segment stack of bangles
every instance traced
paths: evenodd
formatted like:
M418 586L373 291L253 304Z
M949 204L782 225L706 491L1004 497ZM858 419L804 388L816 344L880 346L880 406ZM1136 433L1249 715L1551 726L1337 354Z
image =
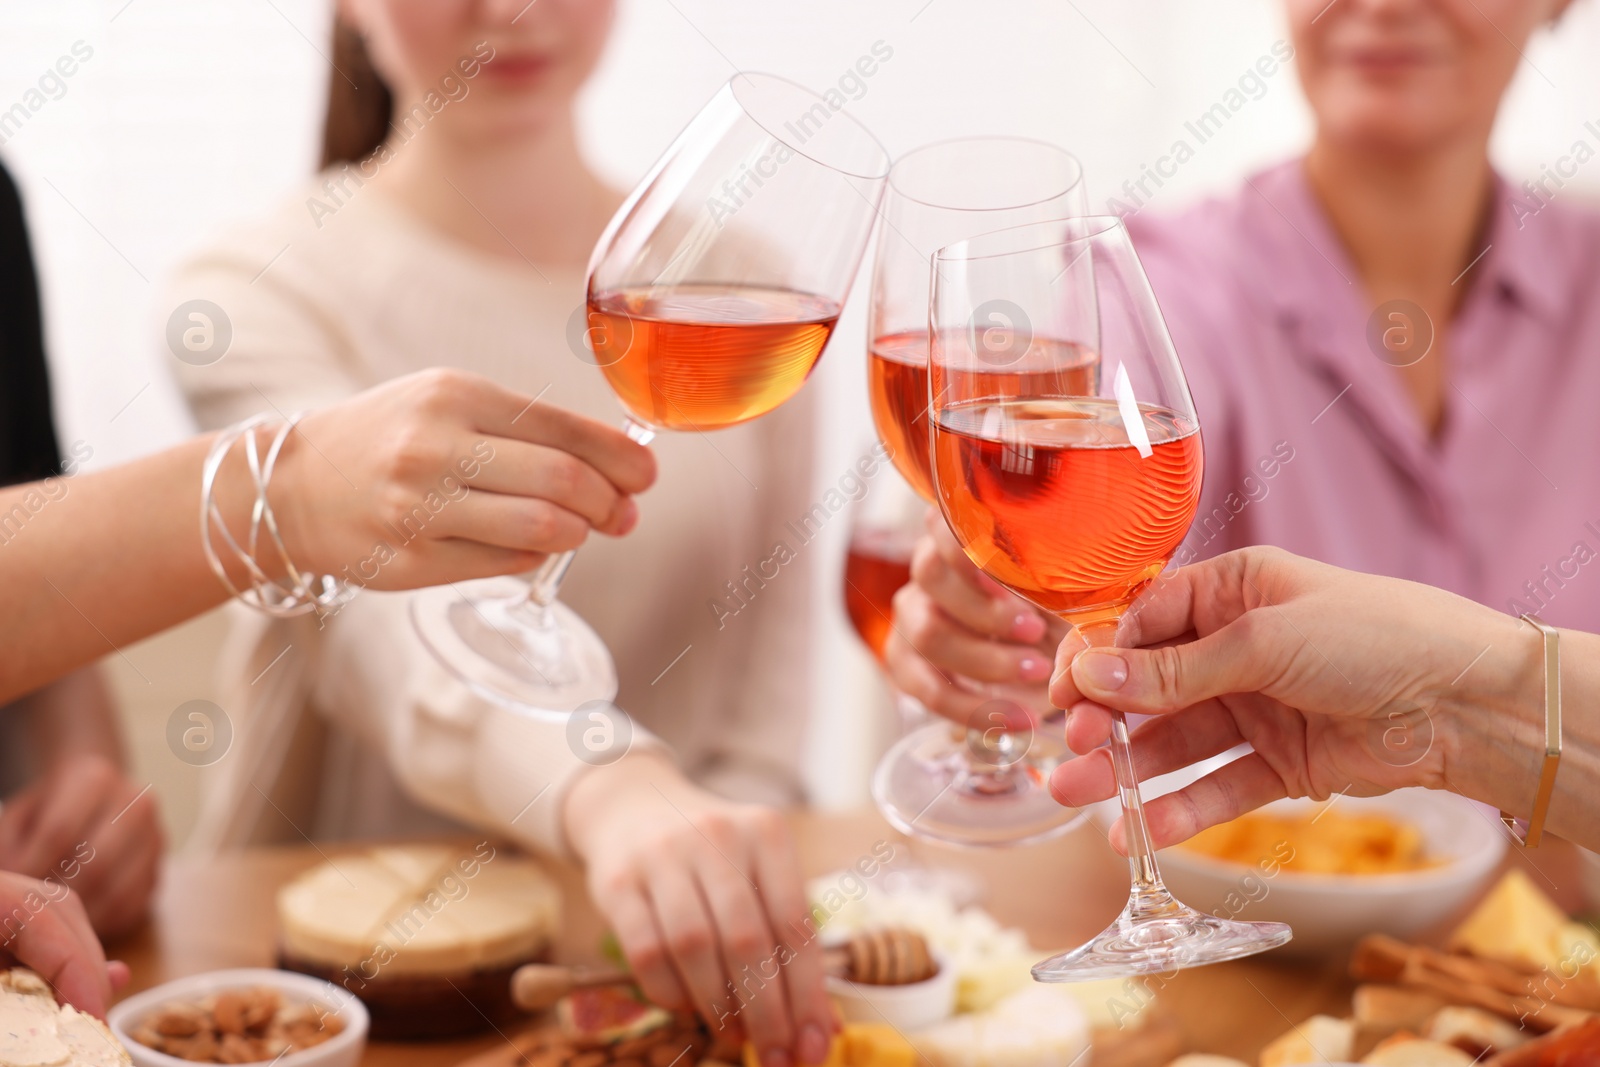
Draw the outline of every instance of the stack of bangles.
M263 458L257 445L257 433L272 421L270 416L258 415L220 431L207 456L202 475L201 524L202 541L209 565L231 594L260 612L279 617L335 611L355 595L357 587L331 575L314 576L295 565L284 542L268 499L268 490L281 449L301 417L298 412L281 422ZM216 479L230 452L241 439L255 492L248 528L242 542L231 532L215 499ZM257 560L264 530L287 577L273 579ZM235 585L223 563L216 544L219 535L225 551L229 551L249 576L250 587L242 590Z

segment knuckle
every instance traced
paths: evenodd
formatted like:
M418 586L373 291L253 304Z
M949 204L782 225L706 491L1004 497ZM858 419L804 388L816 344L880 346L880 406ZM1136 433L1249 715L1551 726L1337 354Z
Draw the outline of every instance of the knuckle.
M774 809L766 807L754 807L749 816L749 823L756 838L765 844L787 846L789 841L789 830L787 821Z
M593 883L594 895L602 900L616 900L634 889L636 882L632 868L620 867L603 872L595 877Z
M466 373L458 368L446 366L436 366L422 371L419 376L425 397L431 402L456 399L467 389L469 378Z
M899 628L903 631L906 638L919 654L923 654L942 636L939 621L935 613L931 611L918 609L902 615L897 606L896 617Z
M929 538L921 538L918 542L912 556L910 571L913 582L922 586L927 586L934 582L945 569L946 565Z
M771 949L769 941L758 928L750 924L741 924L728 931L724 938L724 946L728 955L734 960L754 960L765 956Z
M382 471L390 485L411 486L430 479L436 475L443 461L438 434L429 432L422 421L404 422L389 438L389 444Z
M563 525L556 509L551 505L535 500L527 507L523 522L524 534L529 546L548 550L559 549Z
M570 453L558 452L547 462L546 479L550 495L556 499L572 499L585 483L585 465Z
M927 595L915 583L909 583L900 587L893 595L891 602L892 615L897 623L920 614L924 614L927 601Z
M1184 670L1181 651L1174 645L1153 650L1151 661L1156 691L1163 703L1175 700L1182 691Z
M700 812L693 819L693 824L698 833L718 848L731 847L738 835L734 817L728 812L716 810Z
M711 931L704 924L690 923L676 929L668 936L668 943L672 955L680 959L694 959L704 956L710 952L713 942Z
M97 752L80 757L77 774L81 776L82 784L92 790L100 790L114 783L121 774L117 766L104 756Z
M625 947L624 954L631 963L635 973L643 975L652 973L668 966L668 952L666 947L658 938L650 937L638 941Z

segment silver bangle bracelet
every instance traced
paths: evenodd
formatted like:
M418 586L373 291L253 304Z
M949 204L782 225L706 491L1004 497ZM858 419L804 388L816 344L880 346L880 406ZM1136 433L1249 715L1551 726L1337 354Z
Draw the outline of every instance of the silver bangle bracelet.
M208 453L202 473L200 526L202 543L210 567L231 595L265 614L280 617L336 611L356 594L358 588L331 575L316 576L299 568L291 558L268 499L268 491L280 452L301 416L299 412L284 421L275 434L263 461L256 441L257 432L273 420L266 414L255 415L220 432ZM228 527L214 496L217 477L229 453L242 438L246 460L255 489L249 527L242 544ZM257 561L263 526L288 579L272 579ZM250 588L240 590L229 577L215 544L219 534L225 548L249 574Z

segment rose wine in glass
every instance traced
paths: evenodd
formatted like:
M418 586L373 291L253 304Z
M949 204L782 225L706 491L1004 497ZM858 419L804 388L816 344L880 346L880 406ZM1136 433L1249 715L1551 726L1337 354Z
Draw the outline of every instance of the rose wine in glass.
M899 471L925 502L934 503L928 419L929 275L932 254L940 247L989 230L1085 213L1082 168L1070 153L1044 142L1008 137L976 137L930 144L905 155L891 169L877 248L869 324L868 393L876 430ZM1043 786L1045 774L1068 753L1062 741L1036 732L1025 710L1004 700L984 700L965 727L939 719L911 730L889 750L874 774L873 795L881 811L897 829L910 835L964 845L1006 845L1045 839L1079 825L1083 816L1056 804ZM1033 377L1071 374L1085 391L1099 370L1092 351L1049 353L1047 343L1035 352L1019 351L1010 363L995 362L988 386L995 398L1027 397L1037 390ZM1007 327L1002 308L990 308L997 313L984 325L997 345Z
M765 414L795 394L809 376L831 334L840 310L836 302L800 291L722 285L671 285L592 293L587 305L595 354L613 390L639 421L661 429L706 430L731 426Z
M934 257L929 377L933 483L942 514L970 559L1005 588L1074 625L1091 646L1114 645L1119 622L1135 597L1159 575L1185 535L1197 509L1203 473L1200 426L1176 352L1123 224L1114 217L1080 217L1001 230L948 245ZM1200 913L1177 901L1163 885L1144 817L1125 720L1114 714L1111 755L1122 807L1132 886L1128 903L1114 923L1089 943L1034 965L1039 981L1080 981L1166 971L1248 956L1287 943L1292 933L1285 924L1237 922ZM1036 368L1019 395L998 396L990 381L996 369L1015 366L1024 358L1064 361L1056 379ZM1074 377L1075 353L1092 352L1100 370L1091 386ZM998 330L985 325L998 310L1006 325Z
M881 437L903 475L926 501L933 502L931 458L928 446L930 428L927 422L928 333L924 330L888 335L873 342L869 354L868 390L872 414ZM1048 342L1040 342L1039 350L1028 354L1017 366L994 370L988 381L996 398L1028 396L1032 378L1040 373L1059 374L1064 365L1076 366L1086 388L1098 368L1093 352L1049 353Z
M833 330L872 231L889 165L883 146L841 105L771 74L739 73L721 89L668 148L612 218L593 251L588 271L586 344L627 413L625 428L634 440L647 444L659 430L711 431L760 417L794 396L814 368ZM580 702L614 694L614 673L599 639L556 599L574 552L550 556L526 587L509 590L506 578L423 590L411 603L414 626L438 659L478 694L533 714L563 720Z
M847 550L844 571L844 599L847 615L858 636L879 662L883 661L893 615L893 596L911 580L911 557L916 535L891 528L861 526L853 530Z
M1141 406L1140 413L1149 454L1143 456L1130 440L1116 401L1084 396L1077 399L983 400L943 408L935 436L935 468L943 471L949 524L966 551L997 581L1043 609L1072 619L1079 627L1121 616L1120 608L1159 573L1187 532L1198 502L1203 464L1198 431L1192 420L1163 408Z

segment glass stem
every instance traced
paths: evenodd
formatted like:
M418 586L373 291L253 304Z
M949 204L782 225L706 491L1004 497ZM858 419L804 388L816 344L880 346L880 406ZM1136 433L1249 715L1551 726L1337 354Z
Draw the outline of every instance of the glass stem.
M1110 750L1123 816L1123 827L1132 884L1130 908L1136 912L1160 908L1173 902L1161 879L1144 812L1131 750L1130 736L1125 716L1120 712L1113 712ZM1114 647L1118 620L1114 619L1106 622L1080 626L1080 632L1090 647Z
M577 553L575 549L551 556L536 570L530 582L522 603L540 609L539 613L545 624L549 625L549 608L558 599L561 586ZM629 438L642 445L648 445L656 433L655 429L629 416L624 420L623 429Z

